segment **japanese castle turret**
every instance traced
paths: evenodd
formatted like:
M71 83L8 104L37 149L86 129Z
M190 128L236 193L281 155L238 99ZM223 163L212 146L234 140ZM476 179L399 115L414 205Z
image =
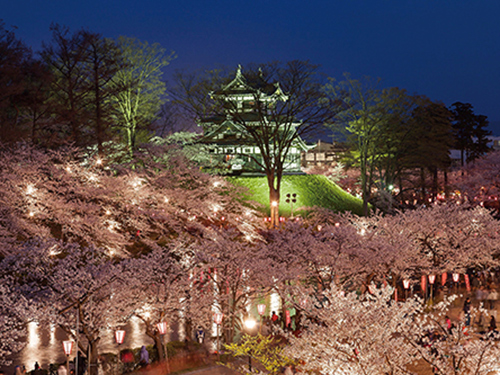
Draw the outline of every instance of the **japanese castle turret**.
M208 145L215 158L226 166L232 175L257 175L262 173L261 147L275 147L271 144L263 144L262 139L273 139L267 135L262 137L258 136L267 130L280 132L278 136L295 137L286 153L284 165L284 174L300 174L301 153L310 149L296 133L296 127L301 123L296 120L280 123L274 111L279 101L286 102L289 98L281 89L279 83L268 84L260 75L251 83L245 78L239 65L234 79L219 90L210 93L212 99L220 104L220 114L197 121L203 130L203 136L200 142Z

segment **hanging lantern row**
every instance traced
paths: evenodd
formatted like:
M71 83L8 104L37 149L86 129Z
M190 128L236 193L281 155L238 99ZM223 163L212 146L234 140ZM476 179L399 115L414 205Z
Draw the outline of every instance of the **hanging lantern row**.
M452 273L452 278L455 283L458 283L460 279L460 274L458 273ZM428 275L429 284L432 285L435 283L436 279L436 275ZM409 289L410 285L410 280L406 279L402 280L404 289ZM447 277L447 273L443 273L442 276L441 282L443 286L446 284ZM422 276L422 285L426 286L425 285L425 276ZM464 276L467 282L468 275L464 275Z

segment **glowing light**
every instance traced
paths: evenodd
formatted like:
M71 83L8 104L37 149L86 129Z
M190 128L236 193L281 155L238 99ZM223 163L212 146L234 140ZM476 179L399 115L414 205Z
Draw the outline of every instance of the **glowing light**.
M336 222L338 223L335 223L335 227L340 227L340 223Z
M34 215L35 215L33 211L30 211L29 214L30 217L34 217Z
M246 328L249 330L251 330L256 326L257 322L252 318L247 318L244 323Z
M429 282L432 286L434 284L436 279L436 275L430 275L428 276L429 280Z
M38 333L38 324L35 322L29 322L27 325L28 336L27 345L28 348L33 349L38 348L40 344L40 336Z
M164 199L164 203L168 203L169 201L169 200L166 196Z
M101 158L97 158L96 161L96 165L102 165L103 162Z
M106 210L105 213L107 215L111 215L111 211L110 210Z
M31 184L28 184L26 190L26 194L28 195L32 195L36 192L36 188Z
M272 201L271 204L272 207L277 207L278 206L278 202L276 201Z
M57 245L53 245L49 250L49 255L52 256L58 255L60 252L61 251L57 251Z
M457 283L459 281L460 275L459 273L453 273L452 277L454 282Z
M410 284L410 280L406 279L402 281L404 282L403 283L404 289L409 289Z

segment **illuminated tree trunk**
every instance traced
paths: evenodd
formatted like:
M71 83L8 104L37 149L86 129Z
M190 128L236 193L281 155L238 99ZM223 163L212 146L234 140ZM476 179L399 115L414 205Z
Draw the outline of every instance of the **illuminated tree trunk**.
M154 325L149 320L143 319L143 318L139 316L140 319L145 323L146 327L146 332L145 330L146 335L150 337L155 343L156 349L157 347L158 357L159 362L163 362L165 358L164 351L167 349L163 347L163 342L162 338L155 329Z
M274 228L278 227L280 217L279 213L280 207L280 185L281 179L276 177L276 187L274 186L275 182L274 174L273 176L267 176L267 180L269 187L269 206L271 210L271 227Z

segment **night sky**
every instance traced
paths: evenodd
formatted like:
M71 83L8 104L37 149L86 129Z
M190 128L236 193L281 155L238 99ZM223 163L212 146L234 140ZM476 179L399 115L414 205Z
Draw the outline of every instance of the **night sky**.
M322 72L339 80L344 72L350 72L354 78L365 76L381 77L384 86L397 86L449 105L456 101L472 103L476 114L488 115L494 135L500 135L500 1L496 0L290 0L286 1L270 0L235 1L217 0L99 0L76 1L72 0L0 0L0 17L8 27L17 26L16 35L36 51L40 49L42 41L50 41L49 27L52 21L70 27L72 31L83 28L111 37L123 35L158 43L169 50L175 51L178 57L166 71L166 75L176 69L214 68L220 65L234 67L239 63L299 60L308 60L322 66Z

